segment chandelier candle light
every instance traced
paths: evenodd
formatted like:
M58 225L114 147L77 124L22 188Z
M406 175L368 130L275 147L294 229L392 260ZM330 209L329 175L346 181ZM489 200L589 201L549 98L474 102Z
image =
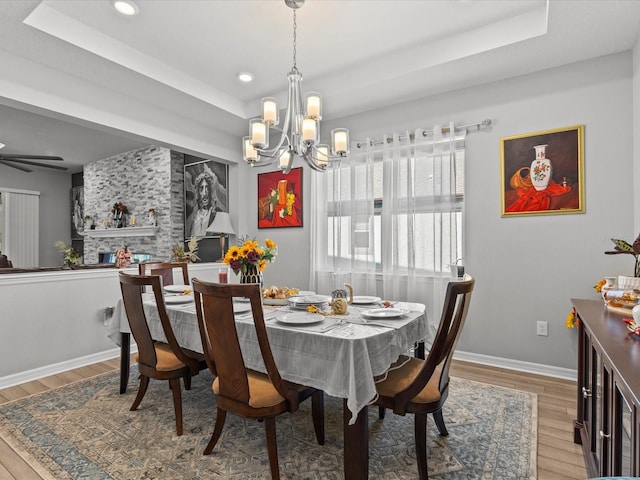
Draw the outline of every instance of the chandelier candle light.
M276 127L280 124L278 103L274 97L266 97L262 99L262 118L250 119L250 135L243 138L243 159L252 166L269 165L278 160L280 169L286 174L291 170L294 155L304 159L311 168L317 171L325 171L330 161L338 161L349 154L349 131L344 128L337 128L331 131L331 151L328 144L320 144L320 121L322 117L321 97L319 93L309 91L303 98L301 90L302 76L296 65L296 10L304 5L304 0L285 0L286 5L293 10L293 66L288 75L288 101L282 129ZM269 148L270 128L281 131L281 136L276 146Z

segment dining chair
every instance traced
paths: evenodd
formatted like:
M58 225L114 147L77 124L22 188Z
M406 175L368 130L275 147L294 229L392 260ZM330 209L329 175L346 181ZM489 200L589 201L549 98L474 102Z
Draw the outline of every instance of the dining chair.
M139 275L160 275L163 281L163 285L174 285L174 280L173 273L174 269L181 269L183 282L184 285L189 285L188 262L143 262L138 265Z
M449 392L449 370L452 357L466 318L475 281L473 277L466 275L462 281L452 281L448 283L439 326L436 335L426 359L406 356L401 356L382 377L376 384L378 397L375 402L378 406L390 409L397 415L414 414L414 430L418 471L420 480L428 480L427 458L426 427L428 414L432 414L439 432L443 436L448 435L443 416L442 409Z
M12 268L13 266L12 262L8 259L6 255L2 254L1 256L0 254L0 268Z
M130 409L134 411L138 408L147 390L150 378L161 380L168 380L172 391L176 423L176 429L177 435L182 435L183 431L180 377L184 380L185 389L189 390L191 386L191 377L199 372L200 366L197 359L189 357L179 345L176 339L167 314L162 289L162 281L160 275L136 275L119 272L119 276L123 301L130 328L138 348L136 358L140 375L140 383L137 395ZM142 291L148 286L152 289L161 323L167 342L156 341L151 335L143 305Z
M312 416L317 442L324 445L324 398L321 390L287 382L282 379L274 360L268 338L263 314L261 292L258 284L218 284L206 282L193 278L193 284L198 322L206 361L211 371L216 377L211 387L216 397L217 410L214 430L211 438L204 451L204 455L211 454L222 433L227 411L245 418L261 420L265 426L268 454L272 479L279 479L279 473L275 417L287 412L294 413L302 400L312 397ZM243 359L234 316L233 301L237 297L249 298L253 317L253 321L261 354L267 374L247 369Z

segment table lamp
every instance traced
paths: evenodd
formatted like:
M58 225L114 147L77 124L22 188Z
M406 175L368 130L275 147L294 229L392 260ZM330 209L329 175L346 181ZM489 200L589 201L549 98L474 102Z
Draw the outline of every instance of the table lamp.
M213 221L206 231L214 233L220 233L221 257L220 261L224 258L225 252L225 234L234 234L236 233L231 223L229 213L227 212L217 212L215 217Z

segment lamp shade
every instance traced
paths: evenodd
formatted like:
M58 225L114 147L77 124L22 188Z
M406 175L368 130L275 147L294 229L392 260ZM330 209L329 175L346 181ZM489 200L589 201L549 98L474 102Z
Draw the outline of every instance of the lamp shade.
M231 223L229 213L225 212L217 212L215 216L214 220L210 226L207 230L214 233L231 234L235 234L235 231Z

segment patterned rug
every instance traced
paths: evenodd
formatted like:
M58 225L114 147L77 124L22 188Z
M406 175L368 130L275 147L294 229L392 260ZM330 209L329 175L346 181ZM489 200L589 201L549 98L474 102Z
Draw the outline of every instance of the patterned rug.
M118 395L119 379L117 372L110 373L0 406L0 435L33 465L37 465L44 479L135 480L270 479L263 424L229 415L221 439L211 455L203 457L202 452L212 434L215 417L215 400L210 388L212 377L206 371L193 379L192 390L183 393L184 436L176 436L171 396L166 382L151 381L148 392L138 411L129 412L137 387L136 366L133 366L129 390L125 395ZM537 395L461 379L453 378L450 393L443 412L450 436L439 438L433 419L429 421L428 456L430 479L536 479ZM310 401L304 402L295 414L282 416L277 422L280 470L283 480L330 480L343 478L342 461L342 401L325 395L326 445L320 446L316 443L311 420ZM416 479L417 475L413 436L413 416L402 417L388 412L384 421L377 418L377 408L369 408L370 446L369 479Z

